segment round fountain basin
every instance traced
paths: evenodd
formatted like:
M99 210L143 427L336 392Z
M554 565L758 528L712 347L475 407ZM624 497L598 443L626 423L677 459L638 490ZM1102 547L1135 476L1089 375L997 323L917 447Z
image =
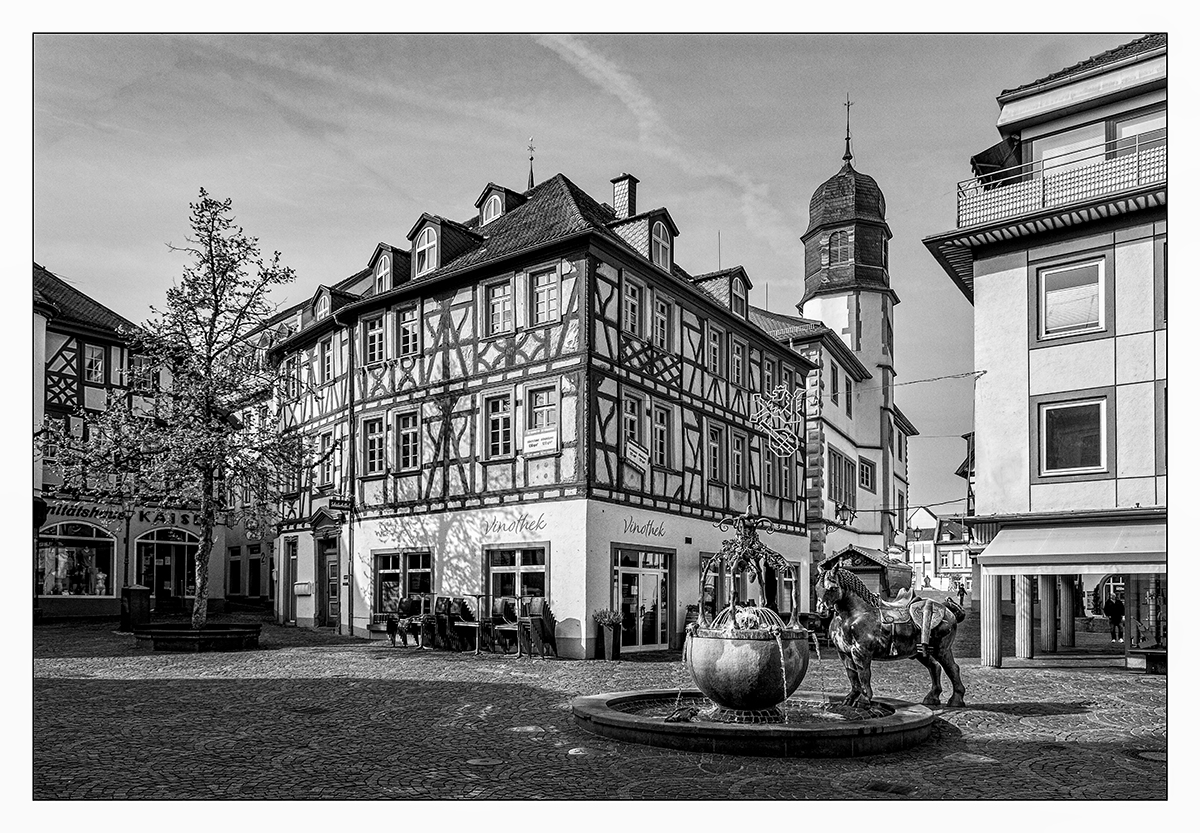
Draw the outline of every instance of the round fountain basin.
M785 630L776 635L764 630L728 630L698 627L689 639L687 649L687 664L697 687L709 698L720 706L736 711L758 711L771 709L788 698L799 686L807 671L809 659L808 632L803 630Z
M797 692L781 708L787 722L751 724L721 722L715 718L722 710L699 691L666 689L621 692L577 697L571 702L575 722L587 731L614 740L699 752L782 757L818 757L837 758L881 754L910 748L926 741L931 731L935 714L926 706L880 697L875 702L886 714L879 716L833 703L819 692ZM666 723L665 718L679 709L695 708L695 718L689 722Z

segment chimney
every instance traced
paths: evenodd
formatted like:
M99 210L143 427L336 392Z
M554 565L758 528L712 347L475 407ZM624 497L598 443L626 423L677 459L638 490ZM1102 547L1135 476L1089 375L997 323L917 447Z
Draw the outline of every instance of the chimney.
M636 186L639 180L631 174L625 173L611 180L613 184L613 206L618 219L625 219L636 214Z

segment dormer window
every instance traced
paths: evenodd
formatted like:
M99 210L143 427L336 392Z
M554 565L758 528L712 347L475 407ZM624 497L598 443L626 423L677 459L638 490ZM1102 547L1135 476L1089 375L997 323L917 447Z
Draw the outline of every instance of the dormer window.
M383 254L380 258L376 265L375 272L375 293L379 294L386 291L390 288L391 280L391 259L389 254Z
M671 241L667 228L663 222L659 221L654 224L652 234L651 251L653 263L666 270L670 270L670 249Z
M328 294L323 294L318 300L316 305L315 318L320 319L328 315L330 311L330 299Z
M829 265L835 265L849 262L851 253L850 246L849 231L836 231L830 235L828 244L829 250Z
M502 203L500 195L494 194L488 198L483 207L482 218L481 225L485 225L500 216L502 212Z
M732 309L735 315L745 318L747 310L746 301L746 292L744 284L740 279L735 278L732 282Z
M420 276L437 268L437 248L438 244L436 231L431 227L426 227L417 238L415 250L416 258L416 275Z

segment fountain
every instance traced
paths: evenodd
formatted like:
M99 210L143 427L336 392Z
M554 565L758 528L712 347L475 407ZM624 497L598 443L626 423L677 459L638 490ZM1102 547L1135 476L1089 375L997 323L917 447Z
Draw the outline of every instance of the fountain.
M577 697L571 704L576 723L590 732L618 740L697 751L791 757L841 757L897 751L923 742L930 733L934 714L926 706L877 697L868 709L831 702L823 693L797 691L808 669L810 633L799 623L798 581L792 581L792 612L787 623L768 605L764 581L766 568L795 577L792 565L760 541L758 532L774 533L774 524L748 512L715 525L726 532L732 525L736 533L705 566L701 587L715 569L731 575L726 605L710 619L702 600L698 621L688 626L684 644L684 663L697 688L632 691ZM741 577L759 586L758 602L738 598Z

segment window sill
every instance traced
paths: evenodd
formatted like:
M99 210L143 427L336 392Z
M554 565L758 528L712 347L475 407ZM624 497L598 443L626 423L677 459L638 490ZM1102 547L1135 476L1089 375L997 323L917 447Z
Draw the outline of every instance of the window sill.
M493 464L506 464L515 462L517 458L517 454L512 454L510 455L481 458L480 463L484 465Z
M484 342L496 340L501 338L514 336L516 332L515 328L510 330L492 333L483 336L479 339L480 343Z
M392 472L391 475L395 480L403 477L407 477L420 474L422 468L418 467L408 468Z
M387 477L387 472L373 472L359 475L359 480L380 480Z

